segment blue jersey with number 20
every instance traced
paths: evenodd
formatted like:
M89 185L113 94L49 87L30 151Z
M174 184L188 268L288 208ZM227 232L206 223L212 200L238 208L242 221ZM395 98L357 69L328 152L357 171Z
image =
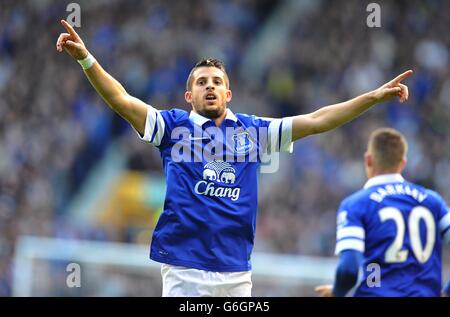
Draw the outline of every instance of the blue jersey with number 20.
M337 219L337 232L336 255L345 250L356 250L364 253L364 262L362 268L362 279L355 291L354 296L394 296L398 297L415 296L440 296L442 282L441 263L441 241L450 242L450 214L447 206L443 199L435 192L405 181L400 174L391 174L378 176L370 179L364 188L344 200L339 209Z

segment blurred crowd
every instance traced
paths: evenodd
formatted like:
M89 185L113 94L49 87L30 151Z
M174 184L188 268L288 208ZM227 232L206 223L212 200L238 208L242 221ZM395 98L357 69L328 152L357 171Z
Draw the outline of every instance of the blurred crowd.
M336 208L345 196L362 187L365 181L362 159L368 136L375 127L391 126L405 133L409 143L408 179L437 190L450 202L450 130L450 76L449 59L450 39L446 34L450 24L450 3L444 0L422 1L379 1L382 9L382 28L367 28L366 2L357 0L343 1L321 1L317 9L296 21L284 46L276 48L269 64L261 65L264 74L248 82L241 75L243 57L283 1L258 0L138 1L97 1L78 1L82 9L80 34L88 48L107 70L124 85L128 92L160 109L178 108L190 110L183 97L186 78L196 61L211 56L225 60L234 96L230 108L234 111L274 117L282 117L311 112L322 106L343 101L376 87L404 70L413 69L416 75L406 83L410 86L410 101L404 106L395 101L370 110L364 117L334 131L297 142L292 155L283 159L283 165L278 176L263 176L261 183L259 216L255 249L259 251L329 256L333 254ZM16 238L24 234L104 240L133 240L107 228L91 226L76 227L69 222L66 209L111 141L119 140L129 159L129 168L162 177L162 165L155 150L138 140L125 121L113 113L93 91L77 63L65 54L58 54L55 48L56 39L63 30L58 21L67 16L66 7L70 1L27 1L1 0L0 5L0 295L11 295L12 260Z
M406 105L399 104L398 100L373 108L361 118L334 131L297 142L287 175L273 188L275 193L262 197L260 224L261 234L272 248L277 251L314 254L332 254L336 209L343 197L362 187L366 179L363 167L363 157L369 134L376 128L382 126L394 127L404 133L409 143L408 163L405 178L436 190L450 203L450 148L448 138L450 130L450 77L449 58L450 38L443 35L450 24L450 17L444 13L450 9L449 1L412 1L380 2L382 10L382 29L372 29L365 26L366 7L357 1L325 1L319 10L298 21L292 31L290 41L291 45L280 50L280 57L268 71L267 88L270 99L275 99L274 109L289 109L289 113L308 113L323 105L331 104L348 99L377 87L407 69L413 69L415 74L407 83L410 88L410 99ZM285 85L291 89L284 89L269 85L279 78L288 78L293 82Z

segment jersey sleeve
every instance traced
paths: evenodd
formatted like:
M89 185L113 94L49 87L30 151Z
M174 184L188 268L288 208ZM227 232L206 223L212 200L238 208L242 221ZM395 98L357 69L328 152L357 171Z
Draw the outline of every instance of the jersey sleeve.
M266 118L260 118L256 117L254 121L256 126L266 132L263 138L265 142L260 142L264 145L264 149L267 153L284 152L293 153L292 130L292 118L288 117L280 119Z
M361 264L363 261L363 253L353 250L345 250L341 252L336 272L335 282L333 288L333 292L334 296L338 297L342 297L346 296L349 292L356 284L358 280L359 269Z
M345 250L355 250L364 253L365 247L365 230L363 225L362 216L358 209L357 205L348 203L348 201L344 201L339 208L337 215L337 221L336 242L335 255L340 255L341 252Z
M156 146L160 146L163 139L165 135L166 124L161 111L158 110L147 104L147 110L145 126L144 135L142 135L137 131L135 130L141 140L152 144Z

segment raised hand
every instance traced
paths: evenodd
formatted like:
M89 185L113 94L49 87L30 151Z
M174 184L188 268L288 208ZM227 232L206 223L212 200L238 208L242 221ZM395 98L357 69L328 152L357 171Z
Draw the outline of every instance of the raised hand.
M61 33L56 43L56 47L59 52L61 52L64 50L76 60L82 60L88 56L88 51L80 37L74 29L69 23L64 20L61 20L61 23L68 33Z
M400 102L403 103L407 101L409 96L409 91L407 86L401 83L403 81L409 77L413 74L413 70L408 70L394 79L374 91L375 99L376 97L377 102L384 102L390 100L396 96L400 98Z
M334 297L332 290L333 286L331 285L320 285L315 288L315 292L321 297Z

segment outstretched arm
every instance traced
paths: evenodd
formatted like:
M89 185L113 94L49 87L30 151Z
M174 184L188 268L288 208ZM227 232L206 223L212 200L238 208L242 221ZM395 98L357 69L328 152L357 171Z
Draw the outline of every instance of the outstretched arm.
M293 117L292 136L292 140L295 141L306 136L325 132L336 128L354 119L376 104L388 101L397 96L402 103L408 100L409 94L408 87L401 82L412 75L413 71L409 70L377 89L357 97L351 100L341 103L324 107L312 113Z
M112 109L126 120L142 135L144 134L146 116L147 112L147 105L140 100L129 95L121 84L103 69L97 61L90 68L83 70L90 82L97 92ZM59 52L65 51L77 61L85 59L89 54L88 50L80 37L70 24L61 19L62 26L66 29L67 33L61 33L57 41L56 47Z

